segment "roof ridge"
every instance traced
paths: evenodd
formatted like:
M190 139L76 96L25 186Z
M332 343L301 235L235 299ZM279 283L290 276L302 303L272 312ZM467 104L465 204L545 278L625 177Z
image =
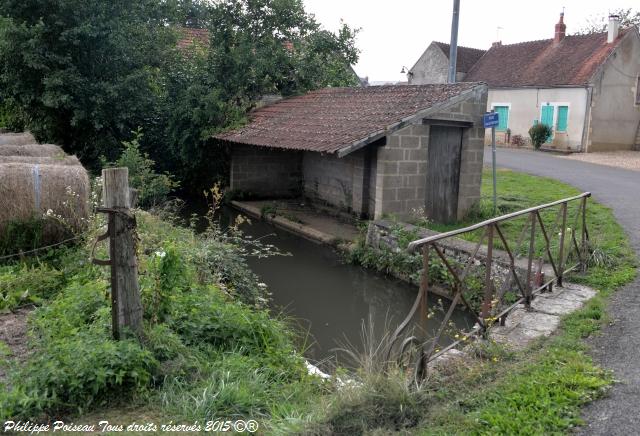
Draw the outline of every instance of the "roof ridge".
M485 52L488 50L486 49L479 48L464 46L459 45L456 47L469 50L473 50ZM443 42L434 40L433 43L446 45L450 46L450 43Z

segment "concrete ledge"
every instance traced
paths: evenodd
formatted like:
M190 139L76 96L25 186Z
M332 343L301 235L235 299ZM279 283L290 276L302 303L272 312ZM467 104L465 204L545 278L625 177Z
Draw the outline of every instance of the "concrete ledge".
M335 245L339 243L340 239L332 235L323 232L303 224L297 223L281 216L262 216L261 210L254 206L238 201L232 201L231 205L237 209L256 219L262 219L267 222L272 224L277 227L305 238L313 242L331 245Z
M523 305L519 306L508 315L504 326L495 325L489 330L489 337L496 342L517 350L525 349L530 342L538 338L551 335L558 327L562 317L579 309L598 292L588 287L574 284L566 284L565 287L555 287L552 293L539 294L532 302L531 309L527 310Z

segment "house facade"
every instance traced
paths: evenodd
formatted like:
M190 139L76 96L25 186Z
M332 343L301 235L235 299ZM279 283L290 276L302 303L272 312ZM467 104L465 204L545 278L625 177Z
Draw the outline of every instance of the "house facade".
M450 45L445 43L435 41L430 44L407 74L408 83L418 85L422 84L441 83L447 83L449 63ZM473 66L484 54L486 50L472 48L459 46L457 49L456 70L456 81L464 81L467 73Z
M496 43L471 67L464 80L487 83L489 87L487 110L499 112L500 124L497 128L496 140L500 143L518 143L518 135L525 141L529 141L528 129L534 124L543 123L552 128L552 135L544 146L557 149L584 152L633 149L640 149L640 35L636 27L620 29L618 17L611 16L607 32L584 35L567 35L563 13L555 27L554 38L506 45ZM487 132L485 142L489 144L491 132Z
M481 119L486 107L487 86L479 83L462 83L451 85L389 86L358 88L328 88L285 99L252 112L250 123L239 129L215 136L231 148L230 189L234 189L254 198L304 198L309 201L331 206L361 217L379 218L386 214L406 217L419 209L435 220L445 222L461 218L480 197L484 131Z

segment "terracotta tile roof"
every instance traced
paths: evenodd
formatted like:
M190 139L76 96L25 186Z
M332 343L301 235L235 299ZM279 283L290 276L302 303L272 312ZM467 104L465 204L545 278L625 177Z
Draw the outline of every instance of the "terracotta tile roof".
M176 46L180 49L186 49L190 47L194 44L207 47L209 44L209 33L207 29L191 28L180 28L179 31L180 36Z
M450 85L445 84L335 88L327 88L310 92L304 95L288 98L252 112L249 123L241 128L214 136L231 142L286 149L305 150L333 153L363 140L367 141L375 133L383 133L404 119L421 111L448 100L479 85L475 83L458 83Z
M464 80L473 81L484 81L491 87L551 86L574 85L584 85L588 83L594 73L619 42L626 31L622 30L618 39L613 43L607 44L607 32L587 35L568 35L556 45L552 39L525 42L508 45L495 45L475 64Z
M457 52L456 71L465 73L469 71L473 66L487 51L485 50L461 46L458 46ZM433 43L439 47L444 53L448 60L450 49L450 44L434 41Z

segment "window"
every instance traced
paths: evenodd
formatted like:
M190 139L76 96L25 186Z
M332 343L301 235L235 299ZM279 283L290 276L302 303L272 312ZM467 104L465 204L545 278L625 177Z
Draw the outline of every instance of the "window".
M504 131L508 128L509 108L508 106L494 106L494 110L498 113L499 121L497 128L498 131Z
M556 125L556 131L559 132L566 132L567 130L568 118L568 106L558 106L557 118Z

